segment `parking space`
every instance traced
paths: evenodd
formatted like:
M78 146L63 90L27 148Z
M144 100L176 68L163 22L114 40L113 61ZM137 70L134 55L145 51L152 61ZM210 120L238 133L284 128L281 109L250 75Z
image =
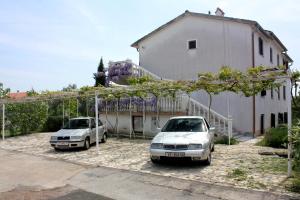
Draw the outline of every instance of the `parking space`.
M190 164L174 164L174 163L155 165L150 161L148 152L150 140L136 140L109 138L106 143L100 143L98 153L94 145L88 151L81 150L55 151L49 144L49 140L51 133L39 133L7 139L0 143L1 148L8 150L14 150L26 153L50 158L59 159L92 166L102 166L133 171L173 177L210 183L216 183L226 185L232 185L240 187L263 189L277 191L284 191L284 187L282 183L286 178L286 174L279 170L267 169L275 162L281 164L287 160L276 156L263 156L257 153L260 151L272 151L271 148L255 146L257 139L255 139L232 146L220 145L215 145L215 151L212 156L212 164L209 166ZM243 172L243 177L235 176L234 170L239 170Z

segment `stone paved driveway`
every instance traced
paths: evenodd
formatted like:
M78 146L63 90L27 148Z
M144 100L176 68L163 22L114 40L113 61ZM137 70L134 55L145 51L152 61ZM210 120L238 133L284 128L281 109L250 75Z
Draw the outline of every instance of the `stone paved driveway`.
M109 138L107 142L99 145L100 151L96 152L96 147L92 146L89 150L55 151L48 143L51 133L40 133L25 136L21 136L13 138L9 138L4 141L0 142L0 148L8 150L14 150L50 158L60 159L93 166L102 166L154 174L158 175L169 176L185 179L193 180L210 183L215 183L223 185L230 185L239 187L252 188L275 191L276 192L284 192L284 187L282 183L286 178L286 173L279 169L277 170L272 168L274 164L278 163L280 164L285 163L286 159L275 156L262 156L257 153L262 150L270 152L273 148L255 146L257 139L250 140L233 146L221 145L216 145L211 166L191 165L193 164L185 165L163 164L157 165L151 164L148 151L150 140L136 140Z

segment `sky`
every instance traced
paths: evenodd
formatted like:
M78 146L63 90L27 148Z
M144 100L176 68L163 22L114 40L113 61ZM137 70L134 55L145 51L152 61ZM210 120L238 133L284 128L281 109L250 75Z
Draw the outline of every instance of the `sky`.
M288 48L288 53L294 60L293 68L300 69L300 56L297 51L300 46L300 0L294 0L174 0L154 0L148 1L134 0L31 0L0 0L0 80L5 88L9 88L13 91L27 91L33 88L38 91L47 90L59 90L74 82L78 87L94 84L93 74L97 69L100 58L102 57L106 66L109 61L116 61L130 59L138 64L138 52L130 46L135 41L165 23L181 14L186 10L202 13L214 12L217 6L224 10L225 16L255 20L265 29L273 31Z

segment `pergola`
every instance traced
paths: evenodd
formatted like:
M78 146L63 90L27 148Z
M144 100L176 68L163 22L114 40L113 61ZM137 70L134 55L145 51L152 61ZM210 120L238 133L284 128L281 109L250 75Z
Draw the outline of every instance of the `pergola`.
M126 90L128 94L132 94L138 91L142 91L146 93L151 93L148 88L141 89L141 88L138 89L134 87L128 86L130 87L114 88L96 88L92 91L80 92L79 91L73 92L61 92L53 94L33 96L34 97L27 97L23 99L4 99L0 100L0 106L2 103L2 121L3 119L2 126L2 139L5 140L5 105L11 103L24 103L29 102L46 101L56 99L66 99L82 97L84 96L89 97L95 97L95 111L96 127L98 127L98 121L99 117L98 112L98 98L102 96L107 96L108 89L112 93L117 92L122 90ZM288 140L289 138L288 147L288 176L291 176L291 153L292 149L291 140L291 124L292 120L291 111L291 93L289 92L287 94L287 101L288 119ZM282 80L286 81L288 91L292 91L291 90L291 84L290 75L286 76L278 76L271 79ZM98 141L99 143L98 132L98 128L96 128L96 146L98 152L99 148ZM253 78L249 80L254 82L257 81L268 80L268 78L264 78L258 77L260 78ZM164 90L171 89L167 86L161 87L158 89L162 91ZM130 126L130 137L132 132L132 121L131 120ZM129 95L128 96L130 99L130 108L131 108L131 96ZM133 118L131 117L132 113L131 109L130 110L130 120ZM217 84L222 84L221 82ZM78 108L78 103L77 106Z

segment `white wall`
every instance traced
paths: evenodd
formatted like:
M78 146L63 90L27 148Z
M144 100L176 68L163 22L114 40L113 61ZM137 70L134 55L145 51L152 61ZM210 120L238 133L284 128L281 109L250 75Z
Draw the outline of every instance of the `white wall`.
M199 72L217 72L223 66L229 66L243 71L252 66L252 29L250 25L228 21L218 20L191 16L187 16L146 39L139 43L140 65L152 72L164 78L170 79L195 80ZM233 126L236 132L252 132L252 117L253 101L252 97L245 97L241 94L225 93L213 96L212 109L216 111L224 116L228 116L227 107L227 99L229 99L229 113L233 118ZM280 64L282 64L281 47L273 41L266 38L258 32L254 33L254 41L255 65L277 66L277 53L279 57ZM260 115L265 113L265 128L270 128L270 114L275 113L277 122L278 112L286 112L285 100L283 100L282 87L281 88L281 99L278 100L276 91L272 100L270 96L270 91L267 91L267 96L263 97L256 95L256 132L260 131ZM200 92L192 95L203 104L208 105L208 95L204 92ZM264 56L260 56L258 52L258 38L260 35L264 41ZM197 39L197 49L189 50L187 41ZM272 46L273 52L273 63L270 62L269 51L270 46Z
M130 123L130 117L129 112L119 113L119 133L121 134L125 134L129 135ZM145 123L145 135L151 137L155 136L157 134L157 130L155 127L151 126L152 122L152 117L156 117L156 115L154 114L146 114ZM115 127L116 123L116 115L115 113L111 113L109 114L108 115L108 129L112 129L112 127ZM170 115L160 115L160 127L162 128L170 117L173 117ZM100 118L103 123L107 122L106 121L106 119L105 114L100 114ZM141 115L135 115L138 116L143 116Z
M271 92L272 91L268 90L266 96L261 96L260 94L256 96L256 132L260 132L260 118L261 114L264 114L264 124L265 129L270 128L271 124L271 113L274 113L276 117L276 126L278 123L278 113L282 113L287 112L287 101L283 97L283 85L280 88L280 99L278 99L277 87L274 91L274 99L271 98ZM277 55L279 55L279 65L283 64L281 52L284 50L273 41L265 37L261 33L257 32L254 35L254 40L255 62L255 66L261 65L273 67L277 66ZM264 55L259 55L259 50L258 39L260 36L263 40L264 46ZM273 62L270 61L270 46L273 51ZM286 96L288 92L286 89Z
M198 72L217 72L221 67L226 65L237 68L241 70L245 70L252 65L252 59L251 55L252 51L251 35L252 31L250 26L243 24L232 22L224 22L220 20L203 19L199 19L199 17L189 16L177 22L140 43L139 45L140 61L140 65L152 72L162 77L170 79L197 79ZM230 114L233 118L233 126L237 131L248 132L252 130L252 99L243 97L243 96L230 93L224 93L213 97L212 108L221 114L227 117L227 96L229 96L230 108ZM209 97L203 91L192 96L207 106ZM197 39L197 49L193 50L188 50L187 45L188 40Z

